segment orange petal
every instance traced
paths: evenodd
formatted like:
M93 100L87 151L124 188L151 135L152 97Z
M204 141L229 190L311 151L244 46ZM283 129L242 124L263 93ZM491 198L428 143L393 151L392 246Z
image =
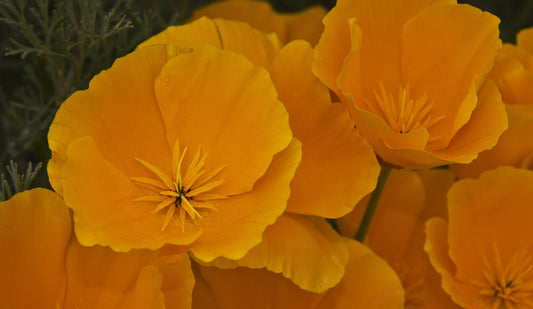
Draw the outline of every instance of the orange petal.
M327 217L339 217L349 212L362 197L374 189L380 167L370 146L356 131L342 104L331 104L328 89L311 73L311 64L313 52L309 44L303 41L294 41L284 47L277 56L272 66L272 78L279 93L279 97L287 109L294 136L302 141L303 149L302 161L291 184L291 195L288 206L288 211Z
M444 119L438 122L431 130L431 135L443 137L439 140L432 143L430 147L438 149L446 146L458 129L468 122L471 112L475 106L475 101L462 101L469 91L475 76L487 73L492 65L493 59L501 45L498 26L500 20L495 16L468 5L436 5L427 8L406 23L402 35L402 65L401 69L403 80L410 84L413 94L417 97L427 93L430 101L435 102L431 114L436 115L447 115Z
M376 253L390 261L402 259L408 246L414 231L415 225L424 206L425 198L425 192L420 178L414 171L403 169L399 170L392 170L384 188L376 209L372 223L368 231L367 236L366 244L373 249ZM353 237L366 209L369 200L367 197L355 207L354 211L347 215L340 223L341 230L345 236Z
M447 225L446 221L441 218L432 218L426 222L426 239L425 250L428 254L431 262L436 271L440 274L442 287L456 303L464 307L474 308L476 303L476 299L480 297L479 291L471 285L468 285L456 280L456 268L453 262L448 255Z
M311 222L298 215L287 214L281 216L275 223L267 228L263 235L263 241L258 245L254 247L241 259L236 261L220 258L214 261L213 265L222 268L248 267L254 269L265 268L276 273L280 273L302 289L317 293L321 293L338 284L344 274L344 268L348 258L348 252L340 236L324 221L315 220Z
M425 193L425 205L420 217L423 225L427 219L437 216L446 219L448 218L447 205L447 193L449 189L455 181L455 178L453 174L449 169L441 168L435 169L428 169L415 171L421 178Z
M462 163L468 163L477 157L479 152L489 149L495 146L500 136L508 128L507 114L500 95L496 86L492 80L486 80L478 93L478 103L471 116L469 122L460 129L451 141L449 146L441 151L432 151L438 156L446 160ZM490 126L487 126L487 122L490 122Z
M282 14L281 17L287 24L286 28L287 28L285 36L278 35L283 43L287 43L294 40L302 39L308 42L313 46L317 44L323 32L324 28L322 21L327 12L324 7L318 5L312 6L293 14Z
M213 19L218 18L229 20L241 21L250 24L252 27L265 32L275 32L277 36L285 43L284 37L286 34L286 26L280 15L274 11L268 2L259 1L237 0L225 1L215 2L200 8L194 11L191 19L195 20L203 16Z
M533 100L533 93L531 90L533 83L533 54L521 47L505 43L495 59L494 66L488 76L495 81L502 95L504 102L508 104L530 104Z
M227 1L215 2L194 11L192 19L196 19L202 16L206 16L212 18L220 17L225 19L241 21L248 23L254 28L266 32L275 32L282 42L287 43L293 40L299 39L303 39L315 45L319 38L323 28L321 20L326 13L325 9L320 6L316 6L310 7L297 13L279 13L273 10L268 2L241 0L231 0Z
M523 29L517 34L517 45L524 48L525 49L531 54L533 54L533 28L529 27L531 28ZM533 69L531 66L529 69Z
M216 19L212 20L206 17L202 17L192 23L180 26L172 26L157 35L152 37L139 45L140 47L159 44L170 44L178 46L185 49L190 48L194 49L203 44L207 44L224 49L233 51L243 55L256 65L262 66L268 69L281 44L275 34L266 34L258 30L252 28L246 23L221 19Z
M98 246L88 247L81 246L76 239L71 239L66 256L67 282L67 294L65 300L65 308L164 308L164 301L161 289L161 275L155 266L148 266L157 262L157 251L141 250L135 250L125 253L118 253L107 247Z
M165 299L161 290L162 278L156 266L147 266L141 270L132 290L127 292L123 295L120 303L117 308L129 309L157 308L165 309ZM101 308L97 306L93 308Z
M207 212L201 221L205 223L202 236L190 245L190 249L196 258L205 262L209 262L220 256L235 260L243 257L249 249L258 244L262 239L262 235L266 227L274 222L284 212L290 191L289 185L301 157L301 145L296 139L283 151L275 156L268 170L256 183L251 192L235 196L213 203L218 210L214 212Z
M179 52L174 47L157 46L149 48L140 49L122 58L117 59L110 69L103 71L92 79L88 90L76 92L61 105L51 125L48 136L52 157L48 164L48 171L52 187L62 195L62 186L60 182L60 171L65 162L67 147L75 139L85 136L91 136L106 159L118 169L131 176L152 176L148 170L138 168L139 163L133 157L139 157L160 167L170 166L170 150L166 142L164 129L153 88L154 82L164 64Z
M64 260L66 248L71 235L71 219L68 209L58 195L51 191L39 188L14 195L10 200L0 203L0 257L0 271L2 278L0 282L0 294L2 301L2 306L6 308L51 308L62 307L66 281L64 265Z
M419 276L414 280L420 280L420 273L423 278L420 286L414 286L418 289L411 293L407 292L405 297L419 297L426 308L444 309L459 308L441 286L441 277L431 265L430 261L427 254L424 250L424 246L426 238L424 231L426 221L430 218L436 216L447 218L447 201L446 196L449 189L455 180L450 170L438 168L440 169L428 169L416 171L421 178L425 193L425 198L424 208L419 216L411 237L410 243L404 256L404 259L409 267L410 273L406 273L408 279L411 274L416 275L418 271Z
M252 269L241 267L234 269L222 269L197 265L195 273L197 280L197 284L194 288L193 301L193 308L247 309L252 308L301 309L317 308L318 305L323 297L323 294L319 294L313 293L300 289L289 280L279 274L262 269Z
M155 84L156 94L166 128L169 144L173 144L178 137L181 144L193 147L200 145L208 153L207 168L213 170L221 166L226 166L221 173L226 181L218 189L226 195L246 192L252 189L253 184L266 171L274 155L287 147L292 138L286 110L278 100L276 91L265 69L254 66L242 56L229 51L225 51L206 45L195 48L195 51L172 59L163 69Z
M337 85L337 78L341 71L344 59L350 51L352 46L350 31L348 24L348 20L354 12L350 8L356 2L350 1L337 1L336 6L324 17L323 22L325 26L324 31L315 49L313 65L313 73L340 97L342 96L342 92Z
M364 89L368 89L369 93L381 82L387 86L398 85L400 80L401 31L405 22L418 13L424 8L435 3L452 3L456 1L422 0L405 2L401 1L392 2L380 0L372 1L360 1L340 0L336 5L324 18L325 30L316 48L316 53L314 67L314 73L341 97L342 94L337 86L337 77L343 68L343 62L349 52L359 49L363 60L359 67L347 68L344 64L345 70L360 70L365 77L362 81ZM352 25L356 24L362 34L363 40L360 45L354 41L350 34Z
M242 267L234 269L223 269L198 265L195 272L198 284L195 288L193 302L193 308L205 308L206 303L202 303L209 299L208 304L212 307L214 303L219 308L261 308L265 307L276 308L317 308L321 309L332 308L403 308L403 292L400 281L387 264L364 246L352 240L344 240L349 249L350 256L345 275L340 283L322 294L313 293L300 289L289 280L278 274L262 269L250 269Z
M188 255L176 262L170 263L159 263L159 270L161 273L163 279L161 287L161 291L164 293L166 308L191 308L192 300L192 294L195 283L194 275L191 268L191 262Z
M323 309L332 308L404 308L404 291L400 281L392 269L380 258L368 248L357 241L346 239L345 241L349 249L350 254L350 258L346 267L345 274L341 282L336 286L328 291L326 295L317 308Z
M71 143L67 152L67 160L62 169L62 179L65 202L73 211L76 234L80 242L85 245L93 245L98 244L111 246L115 251L127 251L133 248L142 248L157 249L167 243L183 245L191 243L202 233L196 229L187 229L183 233L180 225L172 221L165 230L161 231L164 222L165 212L153 213L155 203L151 202L133 201L136 197L143 196L141 189L101 155L94 141L89 137L78 139Z
M529 221L533 216L533 211L531 207L533 179L533 172L527 170L508 167L499 167L499 168L483 173L479 179L465 179L458 182L451 188L448 194L449 224L449 232L448 241L450 245L450 256L457 266L457 279L462 280L469 278L482 278L483 264L480 254L492 254L494 243L498 246L503 261L507 261L514 253L530 245L532 241L526 237L517 237L517 235L532 235L533 228Z
M502 134L495 147L490 150L480 153L477 159L466 165L452 165L451 168L456 176L461 178L468 177L475 178L479 177L482 172L493 169L499 166L509 166L520 167L525 159L531 154L533 154L533 141L530 136L533 136L533 105L507 105L506 107L509 118L509 129Z

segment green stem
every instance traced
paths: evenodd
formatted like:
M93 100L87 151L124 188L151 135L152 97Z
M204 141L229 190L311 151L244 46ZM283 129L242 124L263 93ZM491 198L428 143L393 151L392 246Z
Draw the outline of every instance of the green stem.
M377 185L375 189L372 193L368 204L360 224L355 236L356 241L363 242L369 228L379 201L382 192L386 182L391 170L389 167L382 166L378 179Z

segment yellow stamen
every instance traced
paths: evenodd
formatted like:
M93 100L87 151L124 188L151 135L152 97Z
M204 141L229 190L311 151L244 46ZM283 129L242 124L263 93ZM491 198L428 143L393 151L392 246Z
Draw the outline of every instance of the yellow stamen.
M143 165L150 170L160 178L167 188L172 188L172 180L161 170L157 167L141 159L137 158L134 158ZM142 177L138 177L136 178L140 178Z
M374 91L374 97L375 103L365 100L363 105L367 110L384 119L392 130L399 133L406 133L421 128L430 129L447 116L444 115L435 115L432 113L434 104L429 102L428 94L424 94L417 99L412 99L410 94L409 87L400 87L396 98L389 92L385 89L384 85L380 82L379 89ZM434 141L442 138L437 136L432 136L429 141Z
M167 189L166 185L162 182L161 181L145 177L129 177L130 179L131 180L141 184L145 184L149 185L154 186L160 189Z
M523 308L530 307L533 303L531 300L533 296L533 266L532 262L531 251L527 248L520 250L511 256L511 258L504 262L498 246L493 244L492 262L484 253L480 254L484 265L483 276L483 280L472 280L471 283L475 286L479 288L480 294L491 302L491 308Z
M168 198L163 201L159 203L154 211L154 213L156 213L162 209L163 209L168 206L175 202L175 198Z
M169 208L165 217L163 225L161 229L161 231L165 231L164 230L168 225L170 221L173 216L175 211L175 207L169 207Z
M151 190L154 194L147 195L136 198L132 201L158 202L153 213L158 213L161 209L168 208L164 217L162 227L163 232L171 223L177 208L179 208L179 220L181 227L181 231L185 231L186 215L194 222L197 218L203 219L198 209L204 209L201 211L213 210L217 209L212 201L219 200L227 198L227 196L218 192L213 192L225 181L219 178L224 166L211 170L205 168L207 160L207 153L203 152L200 145L192 159L188 164L185 158L188 147L184 147L182 152L178 139L176 141L173 148L172 169L171 173L167 173L156 166L139 158L134 158L153 173L158 178L156 179L145 177L129 177L139 185L144 186ZM169 175L174 175L173 179Z

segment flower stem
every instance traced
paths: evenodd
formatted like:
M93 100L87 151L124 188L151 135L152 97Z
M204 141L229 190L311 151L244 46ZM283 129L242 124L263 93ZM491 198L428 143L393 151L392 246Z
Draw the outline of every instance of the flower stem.
M375 189L372 193L366 209L358 229L355 236L356 241L363 242L365 238L379 201L382 192L391 170L391 169L385 166L382 166L378 179L377 185Z

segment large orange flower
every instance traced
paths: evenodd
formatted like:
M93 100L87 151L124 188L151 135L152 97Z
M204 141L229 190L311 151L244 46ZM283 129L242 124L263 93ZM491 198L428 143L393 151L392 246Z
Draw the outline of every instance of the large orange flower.
M259 30L267 32L274 32L282 42L287 43L293 40L299 39L303 39L314 46L317 43L324 28L321 22L322 18L326 15L326 10L321 6L313 6L296 13L279 13L273 10L269 3L265 1L237 0L227 0L212 3L193 12L192 20L196 19L202 16L206 16L212 18L220 17L225 19L242 21L248 23L253 27Z
M164 45L156 45L139 49L115 62L111 68L94 77L86 91L78 91L65 101L57 113L49 132L49 143L53 155L48 167L51 184L73 211L76 235L83 245L108 245L118 252L136 248L158 249L167 243L193 252L197 258L209 261L218 256L240 258L253 246L260 242L264 229L284 212L289 194L289 183L300 160L300 143L293 139L286 110L278 100L276 91L267 72L236 53L205 45L193 48Z
M481 153L477 159L466 165L453 164L452 169L458 177L478 177L484 171L500 166L508 166L533 168L533 121L533 27L519 32L517 36L517 45L505 44L496 57L494 66L488 76L495 81L500 91L507 110L509 121L509 129L503 133L495 147L490 150Z
M262 33L241 22L202 18L188 25L169 28L141 45L172 44L194 47L205 43L240 53L255 63L268 69L281 100L287 109L290 123L294 136L302 142L302 160L291 183L291 195L288 202L286 213L265 231L263 242L251 250L243 259L228 264L258 268L265 267L271 271L280 272L301 287L314 292L322 292L340 281L344 272L345 258L344 249L338 249L333 239L316 237L317 231L297 214L314 215L332 218L338 217L350 212L359 200L374 189L379 171L379 166L370 146L357 132L341 104L331 104L328 89L312 74L311 67L313 51L309 44L303 41L294 41L282 47L275 35ZM305 254L301 247L307 247L312 254ZM319 272L316 266L325 264Z
M453 185L448 194L448 205L449 219L433 218L426 223L427 238L425 248L434 267L442 277L442 286L457 304L466 308L489 308L500 309L533 307L533 226L530 221L533 216L533 171L508 167L501 167L482 174L479 179L467 179L459 181Z
M71 232L71 218L68 209L61 198L53 192L45 189L36 189L15 195L11 200L0 203L0 272L2 276L0 283L0 295L2 299L2 306L8 308L184 308L191 305L194 279L188 259L183 259L179 262L171 265L162 264L158 258L158 251L134 250L127 253L118 253L102 246L88 247L81 246Z
M312 293L299 288L290 281L278 274L262 269L250 269L242 267L234 269L221 269L199 265L193 265L197 282L193 292L193 303L192 308L229 308L233 309L246 308L296 308L309 309L314 308L323 309L360 308L385 308L390 309L403 308L404 296L400 281L389 266L369 249L356 241L344 238L343 241L349 249L349 260L346 267L346 272L341 282L334 287L322 293Z
M424 250L424 225L427 219L436 216L447 218L446 205L446 193L455 180L450 170L440 169L432 169L416 171L404 169L392 171L383 190L371 225L368 231L365 243L391 266L397 273L405 290L405 309L437 308L450 309L457 307L441 287L438 273L432 268L429 260ZM353 237L361 220L368 198L365 198L351 213L338 220L339 229L346 237Z
M485 79L485 75L491 68L495 54L501 45L498 35L499 18L467 5L459 5L453 0L386 1L382 0L355 1L339 0L335 8L324 18L325 30L316 48L314 71L345 103L357 128L369 141L378 155L386 162L410 168L426 168L455 162L466 163L472 161L478 153L494 146L498 138L507 126L506 114L497 89L493 82Z

